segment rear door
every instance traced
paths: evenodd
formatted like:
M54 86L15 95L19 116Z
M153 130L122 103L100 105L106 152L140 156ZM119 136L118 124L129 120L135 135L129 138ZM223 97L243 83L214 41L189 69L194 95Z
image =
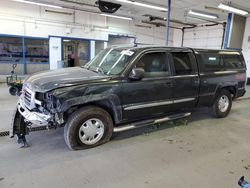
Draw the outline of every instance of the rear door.
M198 100L199 86L199 80L198 69L195 57L193 51L188 49L184 50L182 49L178 49L180 50L175 50L171 53L171 57L173 69L173 74L174 74L173 78L174 86L174 101L173 110L177 111L182 109L185 108L191 108L196 106Z
M169 57L165 50L159 50L155 51L148 51L142 54L135 63L132 67L143 68L145 71L145 77L141 80L132 80L128 79L123 82L123 112L125 120L147 119L151 117L159 116L167 113L171 111L173 100L173 80L171 77L171 73L169 63Z

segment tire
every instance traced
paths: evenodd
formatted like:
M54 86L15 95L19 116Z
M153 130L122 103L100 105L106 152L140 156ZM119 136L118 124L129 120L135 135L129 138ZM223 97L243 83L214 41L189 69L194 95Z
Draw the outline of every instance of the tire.
M214 102L212 107L213 115L214 117L218 118L222 118L226 117L229 113L231 109L232 105L232 98L231 93L227 90L224 89L220 91L220 92L217 96Z
M17 87L13 86L12 85L9 89L9 93L13 96L18 96L19 90Z
M111 117L108 112L107 112L101 108L94 106L88 106L81 108L72 114L69 118L64 128L64 138L67 145L71 150L75 150L92 148L105 143L109 141L112 135L113 131L113 122Z

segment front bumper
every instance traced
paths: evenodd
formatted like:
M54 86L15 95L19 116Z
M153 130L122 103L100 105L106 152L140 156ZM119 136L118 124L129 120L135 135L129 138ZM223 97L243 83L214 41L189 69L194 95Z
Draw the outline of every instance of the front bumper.
M43 114L43 113L31 111L27 108L25 106L24 102L20 99L17 106L19 113L23 116L25 120L33 124L31 125L34 126L47 126L52 117L51 115Z

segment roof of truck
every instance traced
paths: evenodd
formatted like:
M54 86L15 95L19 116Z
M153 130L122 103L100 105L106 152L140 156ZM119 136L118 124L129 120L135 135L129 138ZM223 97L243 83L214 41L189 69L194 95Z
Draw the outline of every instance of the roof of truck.
M133 50L139 50L139 51L143 50L154 49L165 48L171 50L175 49L176 50L193 50L197 52L204 51L210 52L209 51L213 52L217 51L216 52L220 51L237 52L241 52L241 49L206 49L198 48L182 47L169 47L165 46L149 45L137 45L139 46L133 45L124 45L122 46L112 46L109 48L118 48L116 49L123 48Z

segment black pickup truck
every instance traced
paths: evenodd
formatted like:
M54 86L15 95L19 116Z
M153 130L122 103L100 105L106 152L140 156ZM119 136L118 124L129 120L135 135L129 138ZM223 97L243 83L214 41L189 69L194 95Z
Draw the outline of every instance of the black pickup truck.
M25 80L19 102L13 120L11 136L17 135L21 143L26 141L25 136L31 126L64 127L64 133L65 141L70 149L90 148L107 142L111 137L113 133L146 125L183 117L190 115L191 109L204 106L211 107L214 116L220 118L227 116L231 109L233 99L240 97L245 94L246 74L246 66L241 52L229 50L213 50L182 48L156 47L112 47L102 51L96 57L83 67L68 68L34 74Z

